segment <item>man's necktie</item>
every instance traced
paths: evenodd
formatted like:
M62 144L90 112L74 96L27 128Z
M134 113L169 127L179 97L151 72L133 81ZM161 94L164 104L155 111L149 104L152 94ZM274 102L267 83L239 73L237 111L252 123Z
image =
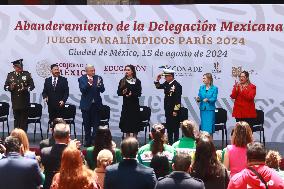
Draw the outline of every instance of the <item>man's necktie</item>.
M56 85L56 78L54 76L53 87L55 91Z

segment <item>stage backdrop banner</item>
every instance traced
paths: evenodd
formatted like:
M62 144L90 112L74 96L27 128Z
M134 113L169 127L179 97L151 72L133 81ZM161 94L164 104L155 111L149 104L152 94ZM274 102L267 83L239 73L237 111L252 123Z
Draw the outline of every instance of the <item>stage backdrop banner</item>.
M176 79L183 86L182 105L189 109L189 118L199 123L200 119L198 104L195 100L202 81L203 74L209 72L214 75L214 83L219 89L217 107L222 107L228 111L228 136L236 121L232 116L233 101L230 97L231 91L239 73L243 70L249 71L251 82L257 86L256 108L265 111L265 134L267 141L283 141L284 135L284 127L283 74L284 46L283 21L284 5L190 5L168 6L117 6L11 6L1 7L0 14L1 47L0 52L0 80L1 86L0 101L10 102L10 93L3 90L3 86L8 72L12 71L11 61L23 58L24 68L32 74L36 88L31 93L31 102L41 103L44 109L42 119L44 130L46 130L48 121L47 106L43 101L41 95L45 78L50 76L50 65L55 63L60 67L62 76L67 77L70 89L70 95L67 102L77 106L76 123L77 133L81 132L82 116L79 108L80 94L78 83L78 78L83 74L86 64L94 64L97 74L102 76L106 90L102 95L103 103L111 107L111 116L110 125L114 136L122 136L118 127L122 103L122 97L118 97L117 92L118 82L124 75L124 67L129 64L133 64L136 68L138 77L142 82L142 96L139 104L151 107L152 111L151 123L164 122L163 97L163 91L156 89L153 83L162 68L168 68L176 71ZM13 116L11 109L10 114L10 125L12 125ZM221 134L217 132L215 139L220 139ZM33 132L33 125L29 125L29 132Z

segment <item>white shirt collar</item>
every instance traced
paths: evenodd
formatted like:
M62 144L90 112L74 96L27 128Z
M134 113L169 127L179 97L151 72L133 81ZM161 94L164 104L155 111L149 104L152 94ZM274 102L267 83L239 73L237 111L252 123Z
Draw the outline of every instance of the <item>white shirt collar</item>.
M87 75L87 77L88 79L93 78L92 76Z
M57 83L58 77L56 77L52 76L52 82L53 82L55 78L56 81Z

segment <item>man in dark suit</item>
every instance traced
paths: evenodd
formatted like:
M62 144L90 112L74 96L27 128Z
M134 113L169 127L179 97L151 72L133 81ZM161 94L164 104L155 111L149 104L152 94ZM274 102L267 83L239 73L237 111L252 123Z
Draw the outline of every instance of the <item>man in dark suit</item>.
M163 74L158 74L157 79L154 83L157 89L163 89L165 94L164 101L164 106L166 121L166 125L168 137L169 144L171 145L179 139L179 129L180 123L179 112L181 105L182 86L175 80L174 75L174 70L164 69ZM162 75L164 75L166 81L162 84L158 81L160 81Z
M27 189L36 188L40 186L42 182L42 178L39 166L36 160L31 159L23 157L20 153L21 149L21 144L18 138L12 136L8 136L5 141L6 155L7 157L0 160L0 189Z
M56 118L59 118L64 116L62 114L64 106L68 98L69 94L68 80L64 77L60 76L60 72L59 68L57 64L52 64L51 66L51 70L52 76L48 78L45 79L43 92L42 93L43 98L47 104L48 106L49 118L50 122Z
M33 80L30 73L27 71L23 71L23 62L22 64L23 59L22 59L12 62L15 71L8 73L4 88L5 91L9 91L11 92L11 96L12 106L14 117L14 128L20 128L24 130L25 131L27 131L28 109L30 102L30 91L31 91L35 88Z
M104 188L107 189L154 189L156 184L156 178L153 169L145 166L137 162L136 157L138 150L138 140L132 137L128 137L122 141L121 146L121 151L123 158L124 158L122 162L112 165L107 167L105 177L104 184Z
M157 184L156 189L189 189L187 188L194 189L205 189L204 183L199 179L194 178L189 175L190 170L191 160L190 156L186 153L180 153L175 156L173 160L173 164L172 167L174 171L170 174L164 177L160 178Z
M94 138L96 130L99 125L100 118L99 117L99 113L100 109L102 106L102 99L100 95L101 92L102 94L105 90L102 77L95 75L95 69L93 65L87 65L86 68L86 74L82 76L78 79L79 85L80 90L82 94L80 104L80 108L82 112L82 115L85 133L85 145L86 147L91 146L92 142L93 137ZM91 129L93 126L93 136L91 136Z
M44 148L41 151L41 160L44 167L45 181L44 185L44 189L49 189L52 182L53 176L59 171L61 162L61 157L64 150L69 142L70 138L70 128L68 124L64 124L60 123L61 124L56 124L54 130L54 135L55 143L53 146Z

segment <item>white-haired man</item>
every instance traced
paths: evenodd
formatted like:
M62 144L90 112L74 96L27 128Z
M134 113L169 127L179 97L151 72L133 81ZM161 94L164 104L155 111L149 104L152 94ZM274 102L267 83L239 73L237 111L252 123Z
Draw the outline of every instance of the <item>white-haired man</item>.
M100 118L99 117L99 111L102 105L102 99L100 95L101 92L102 94L105 90L102 77L97 75L95 75L95 69L93 65L88 64L86 67L86 74L82 76L78 79L79 85L80 90L82 94L80 104L80 108L82 112L82 115L85 133L85 146L87 147L92 145L92 141L94 137L96 130L99 125ZM91 129L93 126L93 132L91 136Z

